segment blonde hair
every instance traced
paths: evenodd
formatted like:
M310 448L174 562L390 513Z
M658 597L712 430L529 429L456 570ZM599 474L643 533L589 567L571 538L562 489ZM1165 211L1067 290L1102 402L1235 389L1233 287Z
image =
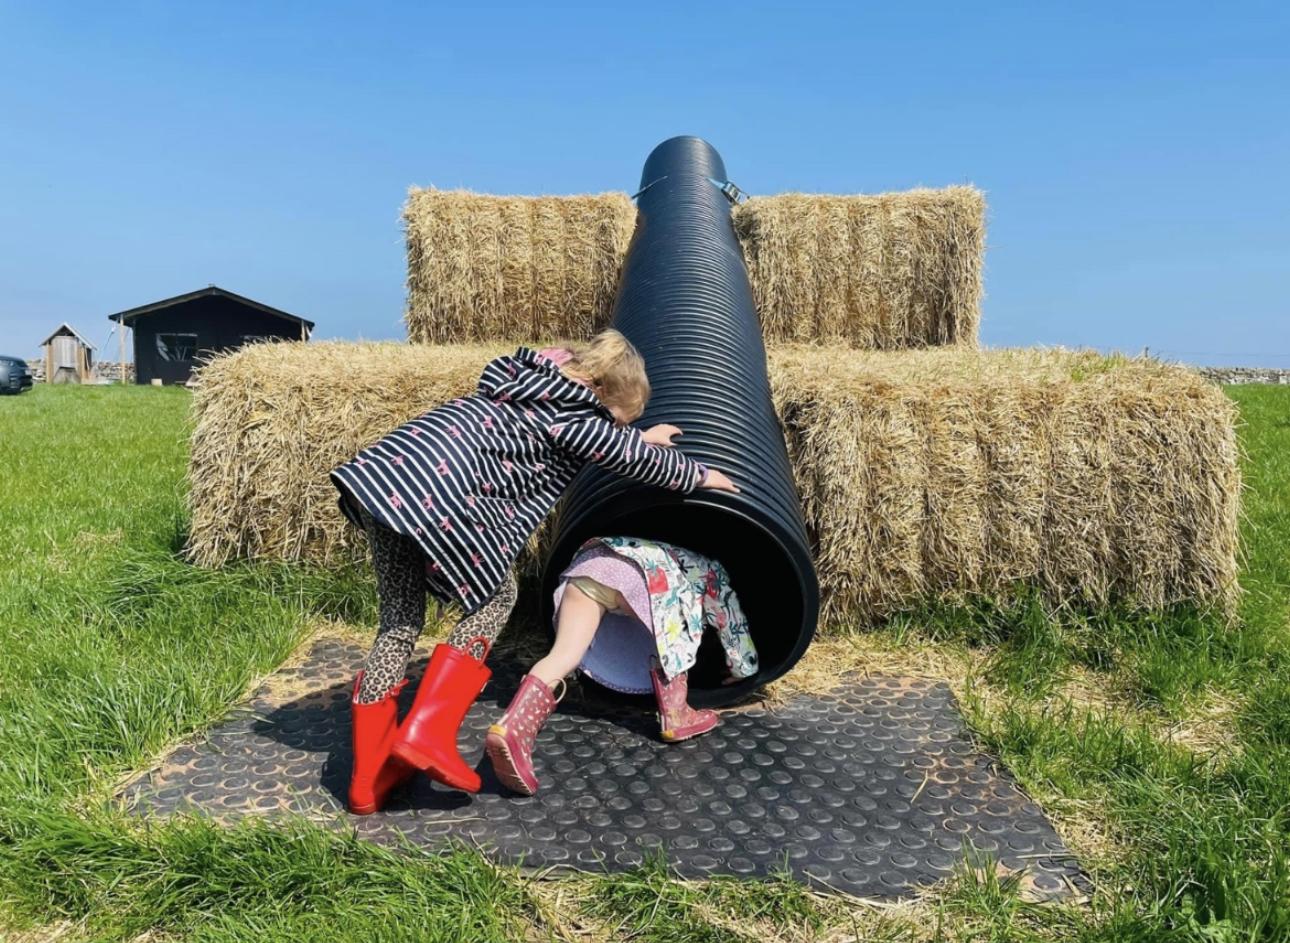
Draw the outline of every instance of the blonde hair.
M651 392L643 358L627 338L616 329L606 329L584 343L573 342L561 345L571 351L572 355L562 366L562 370L567 376L588 381L605 405L618 407L635 419L643 413Z

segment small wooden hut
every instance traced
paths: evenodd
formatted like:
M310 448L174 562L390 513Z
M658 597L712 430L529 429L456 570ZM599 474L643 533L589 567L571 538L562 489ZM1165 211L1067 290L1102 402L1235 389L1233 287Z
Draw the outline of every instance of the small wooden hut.
M93 378L94 356L95 346L67 323L63 323L41 343L44 353L44 372L46 382L53 384L75 383L80 384L91 382Z

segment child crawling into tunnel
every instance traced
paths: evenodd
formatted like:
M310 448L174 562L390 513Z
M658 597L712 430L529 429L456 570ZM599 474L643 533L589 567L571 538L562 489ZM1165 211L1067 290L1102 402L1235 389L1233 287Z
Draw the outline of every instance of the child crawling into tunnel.
M664 423L642 432L628 424L641 416L651 392L642 357L620 332L609 330L587 342L533 350L525 347L487 363L475 391L408 421L331 472L345 517L368 533L381 610L378 636L355 682L352 703L354 761L349 800L351 811L363 815L379 810L388 792L418 769L454 788L477 792L480 778L456 750L457 729L491 673L484 663L488 650L507 620L516 600L514 559L582 467L590 462L641 482L685 493L701 488L738 491L727 475L684 456L671 441L682 431ZM441 604L460 604L466 614L445 643L435 647L408 716L398 722L396 696L405 683L406 667L425 620L427 593ZM501 743L490 750L514 766L531 754L515 731L521 710L499 723ZM528 675L519 700L535 719L537 701L559 678ZM512 782L526 782L517 766Z
M682 741L714 729L719 719L713 710L695 710L688 705L688 672L695 663L705 627L714 631L725 657L728 683L752 676L758 671L757 654L742 610L722 564L698 553L663 542L624 537L600 537L587 541L561 576L556 592L556 639L551 652L532 666L504 715L489 730L485 746L498 780L516 792L531 796L539 787L531 765L535 736L558 701L552 689L576 668L602 685L625 693L644 694L652 691L657 702L660 736L667 741Z

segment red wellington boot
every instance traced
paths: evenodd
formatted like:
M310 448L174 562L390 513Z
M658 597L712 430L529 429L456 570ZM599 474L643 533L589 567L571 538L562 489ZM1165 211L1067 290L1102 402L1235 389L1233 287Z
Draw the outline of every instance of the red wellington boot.
M402 680L378 702L363 704L356 701L364 673L360 671L355 682L351 699L353 764L349 794L349 810L358 815L368 815L381 809L389 792L407 780L416 771L399 759L390 756L390 749L398 731L397 716L397 696L407 682Z
M491 675L491 670L484 665L489 643L484 638L476 638L466 645L464 651L442 643L436 646L427 665L410 712L401 725L391 749L392 754L446 785L469 792L478 792L481 782L479 775L461 757L457 748L457 734L464 717ZM483 642L483 655L477 660L467 653L476 641Z

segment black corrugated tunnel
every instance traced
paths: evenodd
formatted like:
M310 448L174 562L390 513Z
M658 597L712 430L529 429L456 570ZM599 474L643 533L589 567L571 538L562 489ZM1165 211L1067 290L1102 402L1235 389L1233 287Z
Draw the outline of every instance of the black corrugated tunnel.
M688 496L630 482L591 465L576 478L560 509L551 553L545 564L542 593L544 625L552 626L553 593L560 575L584 540L593 536L623 535L670 542L713 557L726 565L760 655L760 674L736 685L720 685L725 661L708 632L690 680L691 704L712 706L728 703L789 670L807 649L815 631L819 602L818 585L779 419L773 409L763 341L745 265L732 225L730 201L722 190L727 174L718 152L698 137L676 137L659 144L646 160L637 201L638 218L616 298L613 324L632 341L645 359L653 393L638 428L668 422L684 430L677 443L685 453L729 474L742 491L738 495L701 489Z

